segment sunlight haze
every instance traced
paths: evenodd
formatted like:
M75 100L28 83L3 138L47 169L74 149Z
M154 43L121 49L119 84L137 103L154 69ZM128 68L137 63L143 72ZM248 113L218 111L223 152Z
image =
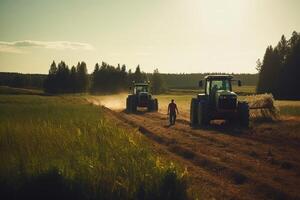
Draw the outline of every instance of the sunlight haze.
M167 73L229 72L242 73L255 73L256 59L262 58L268 45L276 45L283 33L289 38L294 30L300 31L300 1L293 0L182 0L65 0L0 0L0 71L30 73L48 73L49 66L53 60L57 62L64 60L69 66L76 65L78 61L86 61L89 73L93 71L95 63L104 61L112 65L126 64L127 69L133 69L139 64L144 72L152 72L157 67L160 72Z

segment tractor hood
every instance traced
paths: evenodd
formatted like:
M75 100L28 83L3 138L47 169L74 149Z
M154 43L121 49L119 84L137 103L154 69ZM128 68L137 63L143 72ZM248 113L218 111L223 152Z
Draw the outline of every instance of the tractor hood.
M231 91L227 90L219 90L215 92L217 93L216 94L215 103L217 109L222 109L231 110L236 109L237 103L237 94Z

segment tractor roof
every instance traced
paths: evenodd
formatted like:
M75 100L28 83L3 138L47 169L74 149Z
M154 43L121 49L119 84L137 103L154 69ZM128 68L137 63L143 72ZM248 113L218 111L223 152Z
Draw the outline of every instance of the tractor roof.
M231 79L234 77L231 75L208 75L204 77L206 80L209 80L218 79L216 80L221 79Z

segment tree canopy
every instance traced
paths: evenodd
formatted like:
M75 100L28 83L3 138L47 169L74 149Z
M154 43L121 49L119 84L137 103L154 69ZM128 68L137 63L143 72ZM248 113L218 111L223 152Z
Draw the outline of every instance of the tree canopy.
M52 93L67 93L86 92L89 86L89 79L88 77L86 64L84 62L78 63L76 68L73 66L71 69L71 71L64 61L61 61L56 67L56 63L53 61L50 67L48 76L47 77L44 82L44 88L45 92Z
M259 79L257 87L257 93L272 93L276 99L300 99L299 81L300 69L300 34L294 31L290 39L286 40L285 36L283 35L277 45L273 48L272 46L268 46L265 52L262 62L258 68L259 72Z

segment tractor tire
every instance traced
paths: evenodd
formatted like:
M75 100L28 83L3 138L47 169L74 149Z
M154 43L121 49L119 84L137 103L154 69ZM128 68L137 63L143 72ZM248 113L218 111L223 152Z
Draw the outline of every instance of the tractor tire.
M131 107L130 102L131 104L130 100L131 100L129 95L126 99L126 110L127 112L131 112Z
M196 98L192 98L190 108L190 125L193 127L197 126L198 122L198 114L197 116L198 108L198 99Z
M249 126L249 106L247 102L238 102L238 118L241 126L245 128L248 128Z
M208 125L210 121L209 118L208 105L204 102L199 102L198 105L197 115L198 120L198 124L200 127L205 126L207 126Z
M133 108L134 100L135 97L133 95L129 95L126 100L126 111L130 113L134 112Z
M154 102L151 98L150 100L148 100L147 110L148 112L152 112L153 110L153 106Z
M136 96L132 96L131 105L131 110L132 112L136 112L137 110L137 100Z
M157 112L158 110L158 100L156 99L154 99L154 111Z

